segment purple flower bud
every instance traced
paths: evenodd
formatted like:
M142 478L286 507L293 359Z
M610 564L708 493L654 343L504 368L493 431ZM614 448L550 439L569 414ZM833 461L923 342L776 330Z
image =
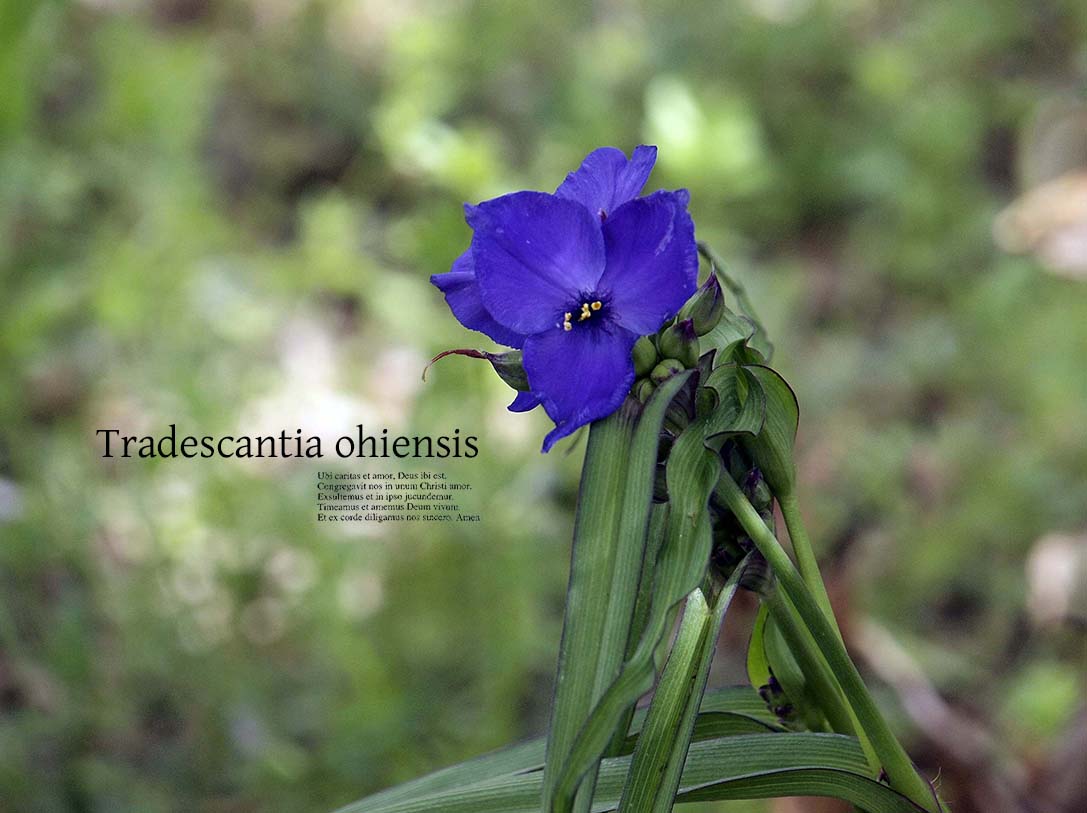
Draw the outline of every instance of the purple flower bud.
M695 330L698 336L703 336L709 333L718 324L725 310L725 304L722 290L716 273L711 273L706 281L680 311L679 319L693 319Z

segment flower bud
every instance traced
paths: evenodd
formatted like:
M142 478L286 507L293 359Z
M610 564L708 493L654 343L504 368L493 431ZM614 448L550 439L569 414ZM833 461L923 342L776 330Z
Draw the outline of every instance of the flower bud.
M685 368L697 367L699 354L699 343L692 319L679 320L673 325L664 330L660 338L660 349L663 357L675 359L681 362Z
M741 483L742 490L757 511L761 512L769 509L772 503L773 495L759 468L754 467L746 474Z
M673 358L666 358L655 366L650 374L650 378L653 383L658 385L675 375L685 370L684 365L679 361Z
M633 393L639 402L644 404L652 394L656 387L652 381L646 378L636 382L633 389Z
M636 341L632 353L633 360L636 376L641 377L645 377L652 371L658 360L658 355L652 341L649 337L643 336Z
M709 333L719 322L724 312L725 306L722 289L715 273L711 273L705 282L688 301L681 310L678 319L682 320L689 319L693 321L694 328L698 336L703 336Z
M750 557L740 580L740 586L745 589L766 598L774 587L774 575L762 554L756 550L751 550L752 544L747 540L743 540L748 542L746 548L741 541L740 546Z

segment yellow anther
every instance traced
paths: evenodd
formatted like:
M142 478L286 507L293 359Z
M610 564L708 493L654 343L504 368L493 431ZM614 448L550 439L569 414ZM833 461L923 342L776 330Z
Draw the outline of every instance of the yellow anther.
M583 321L590 318L591 316L590 306L589 303L582 303L581 307L581 311L579 317L579 321Z
M567 311L564 315L563 329L566 331L572 330L572 325L571 323L572 313Z
M602 307L602 302L598 300L592 302L590 306L593 311L599 311Z

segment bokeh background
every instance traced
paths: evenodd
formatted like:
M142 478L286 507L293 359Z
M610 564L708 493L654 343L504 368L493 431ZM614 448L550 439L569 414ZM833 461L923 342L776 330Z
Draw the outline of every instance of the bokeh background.
M649 188L688 186L699 233L725 256L760 308L802 405L800 460L803 502L852 648L919 761L959 811L1085 810L1087 570L1087 11L1083 2L815 0L547 3L344 0L12 0L0 10L0 811L324 811L401 780L544 730L560 626L580 450L538 454L545 418L505 413L509 392L481 362L449 358L419 381L428 356L452 346L488 346L453 321L427 276L447 268L469 239L460 205L524 187L550 190L596 145L657 144L661 153ZM95 428L200 434L294 430L334 437L360 423L396 433L478 434L482 456L443 467L471 484L483 525L330 529L315 522L313 463L101 459ZM740 681L746 605L722 643L716 681ZM813 802L705 805L714 811L823 810Z

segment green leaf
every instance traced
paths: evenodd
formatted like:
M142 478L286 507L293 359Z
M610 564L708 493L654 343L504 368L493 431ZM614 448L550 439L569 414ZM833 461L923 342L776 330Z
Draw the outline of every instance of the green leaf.
M780 496L793 493L795 485L795 466L793 456L793 449L799 421L799 406L795 395L785 380L771 368L759 365L750 365L743 367L759 385L765 399L764 423L756 436L744 439L744 443L775 494Z
M715 368L708 377L704 386L714 392L717 400L717 407L703 429L703 444L715 452L719 451L727 438L738 435L758 436L762 431L766 421L766 396L760 383L747 368L729 363Z
M715 327L699 339L700 352L704 353L712 349L715 353L714 360L715 365L737 361L761 361L763 357L749 359L743 351L757 331L757 326L748 318L738 315L726 307Z
M557 810L587 810L594 782L594 768L610 742L620 743L616 730L626 708L638 699L609 698L608 715L598 715L592 729L582 732L592 711L618 676L627 648L646 544L660 431L668 405L693 373L684 372L660 384L638 416L630 399L613 415L592 425L584 464L575 527L572 562L544 775L545 805L561 797Z
M667 631L670 611L701 582L707 566L712 541L708 504L721 471L721 463L714 442L736 431L756 431L762 423L762 407L755 378L736 365L713 371L706 382L717 393L718 405L713 412L693 422L672 445L666 470L669 500L664 539L655 568L651 602L640 642L613 684L603 694L580 731L552 792L546 795L547 809L560 813L570 810L579 783L613 738L626 710L653 685L655 649ZM552 770L550 751L547 770Z
M520 744L514 745L426 775L369 796L345 809L376 810L386 806L508 775L541 770L544 762L545 739L541 737ZM780 729L757 694L748 686L730 686L707 692L703 699L695 726L695 740ZM631 724L631 735L625 739L621 753L631 754L646 716L646 708L634 712Z
M678 802L787 796L830 796L846 800L870 813L915 813L921 809L898 793L866 775L866 760L855 739L844 735L804 733L743 734L691 744L679 786ZM536 813L541 809L542 773L536 771L500 777L391 804L374 804L369 798L340 809L339 813ZM632 758L626 755L602 761L592 811L599 813L615 810Z
M700 712L695 719L693 730L692 741L698 741L742 734L755 733L778 732L786 730L775 722L765 720L760 716L749 715L731 712Z
M503 776L541 770L544 762L545 738L539 737L532 740L505 748L434 772L371 795L342 809L362 811L382 810L390 806L439 793L466 787Z
M670 767L676 747L681 744L680 765L690 739L690 730L683 731L692 681L697 680L697 670L707 626L713 615L700 589L695 589L688 597L677 634L660 680L654 693L646 723L639 737L619 807L620 811L660 811ZM670 808L676 789L671 787L663 804Z
M724 618L746 565L746 560L737 566L711 606L707 604L702 591L697 588L689 595L679 630L666 666L653 697L637 746L619 808L626 811L668 813L671 809L688 749L693 737L697 713Z
M700 705L700 713L722 712L747 715L772 724L776 724L776 718L767 709L762 699L753 688L746 687L727 687L710 691L704 696Z

